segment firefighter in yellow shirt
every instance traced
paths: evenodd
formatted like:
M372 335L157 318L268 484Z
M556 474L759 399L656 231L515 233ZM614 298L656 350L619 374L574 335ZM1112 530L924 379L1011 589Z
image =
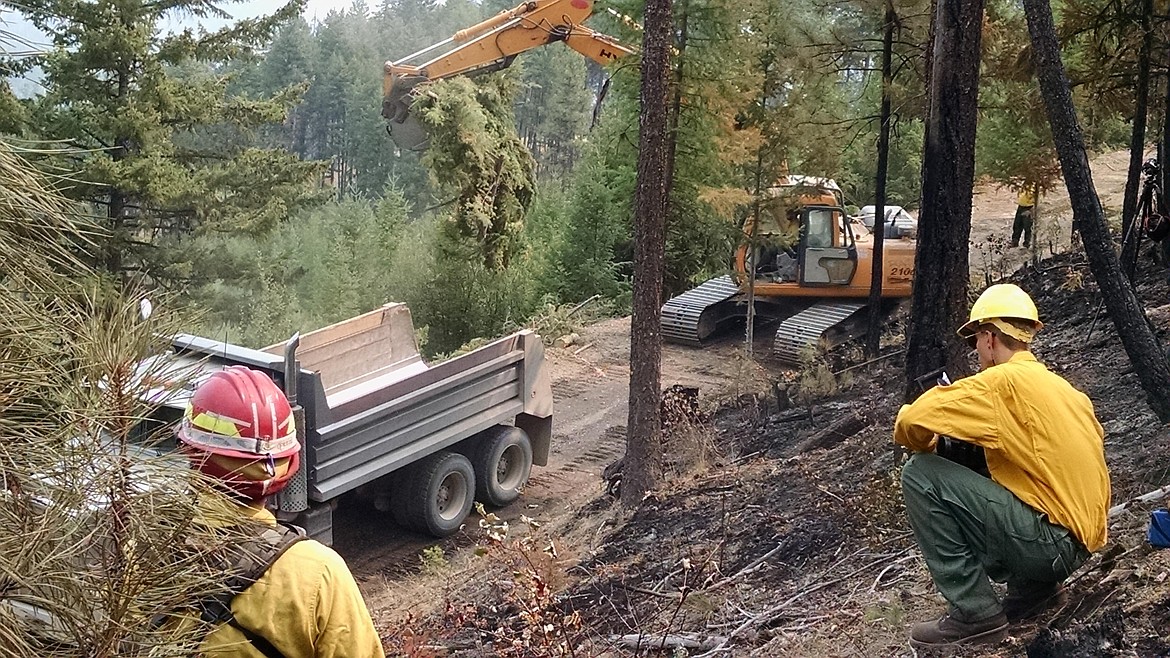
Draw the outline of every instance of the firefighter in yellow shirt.
M266 499L283 489L299 467L300 446L290 406L283 392L264 373L238 365L213 374L192 396L177 432L182 450L187 454L193 467L214 478L239 505L242 516L252 519L273 544L269 552L241 550L240 564L256 563L259 577L243 576L244 584L221 599L201 602L204 622L217 624L204 640L198 654L207 658L382 658L385 652L354 578L341 557L327 546L303 537L290 528L281 533L274 517L265 507Z
M1018 246L1022 234L1024 243L1025 248L1031 245L1034 219L1034 213L1037 193L1035 185L1029 185L1020 191L1017 198L1017 208L1013 223L1011 243L1012 248Z
M1062 581L1107 541L1106 519L1111 487L1104 458L1103 431L1089 398L1037 361L1028 349L1035 333L1043 327L1032 299L1015 284L989 286L972 307L969 320L958 332L978 354L982 372L949 385L933 388L899 411L894 430L894 441L914 451L901 475L908 517L935 585L948 602L948 613L938 620L913 625L910 643L922 647L970 644L1001 640L1009 624L1037 614L1060 600ZM990 479L933 453L939 436L952 437L984 448ZM1000 602L990 581L1007 582L1007 597Z

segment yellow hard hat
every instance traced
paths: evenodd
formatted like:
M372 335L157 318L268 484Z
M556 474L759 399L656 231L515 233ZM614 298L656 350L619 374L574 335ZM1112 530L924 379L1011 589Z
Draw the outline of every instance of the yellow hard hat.
M1038 311L1031 297L1019 287L1013 284L997 284L989 287L982 293L971 308L969 319L957 332L960 337L967 338L974 335L979 325L986 323L995 324L1004 333L1025 343L1030 342L1032 338L1043 326L1038 317ZM1031 330L1022 329L1006 322L992 322L997 319L1007 319L1024 320L1032 325Z

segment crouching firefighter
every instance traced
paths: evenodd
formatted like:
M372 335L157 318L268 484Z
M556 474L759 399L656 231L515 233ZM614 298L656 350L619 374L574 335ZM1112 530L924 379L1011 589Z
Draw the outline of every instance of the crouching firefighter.
M1029 618L1061 602L1063 581L1106 541L1110 483L1103 452L1103 431L1088 397L1040 363L1029 350L1029 344L1042 326L1033 300L1015 284L991 285L972 306L970 320L957 331L979 355L980 373L924 392L913 404L902 406L894 427L894 441L914 451L902 470L901 479L909 521L934 583L948 603L948 611L940 620L915 624L910 633L911 644L920 647L961 645L1002 640L1010 623ZM933 453L940 434L983 447L990 479ZM1000 601L990 581L1007 582L1007 596Z
M363 658L384 656L382 646L358 587L342 558L334 550L304 536L303 530L279 524L265 506L266 499L282 490L299 468L300 447L290 406L283 392L265 374L237 365L215 373L192 395L176 434L193 467L209 476L240 504L241 512L263 530L232 553L233 566L225 594L201 603L203 621L216 625L202 643L199 654L208 658Z

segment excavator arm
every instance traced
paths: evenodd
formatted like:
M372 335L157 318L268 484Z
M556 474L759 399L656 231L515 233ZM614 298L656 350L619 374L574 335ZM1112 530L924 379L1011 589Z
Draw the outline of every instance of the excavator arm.
M428 138L420 122L409 113L416 86L422 83L458 76L490 72L506 68L518 54L551 43L560 41L600 64L607 64L634 52L616 40L582 25L593 11L593 0L531 0L458 32L451 37L395 62L386 62L384 71L382 116L388 120L391 137L400 148L414 150L424 149ZM430 54L444 50L440 55ZM427 55L432 57L420 63Z

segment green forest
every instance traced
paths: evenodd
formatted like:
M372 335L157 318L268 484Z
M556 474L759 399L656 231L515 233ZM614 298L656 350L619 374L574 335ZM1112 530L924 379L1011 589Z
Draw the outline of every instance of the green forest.
M630 302L639 82L636 56L603 68L557 42L522 54L503 72L453 80L418 106L432 132L432 147L419 153L397 149L381 116L383 65L448 38L451 34L513 5L497 0L390 0L331 13L319 23L303 20L303 0L294 0L271 16L234 22L223 29L166 31L164 18L220 16L217 4L196 0L157 3L140 0L26 0L2 3L47 34L52 48L32 53L10 39L2 61L9 79L39 74L41 94L17 98L6 83L0 93L0 127L15 150L47 174L88 225L86 259L113 281L153 290L192 318L188 331L259 347L398 300L410 305L427 354L446 354L473 340L563 317L565 307L598 296L592 312L625 313ZM744 216L763 189L785 171L835 178L852 206L873 204L881 85L881 37L885 3L869 0L818 3L766 0L676 0L669 117L675 139L667 226L665 293L673 295L726 270ZM990 0L987 5L976 168L979 178L1014 188L1054 186L1060 173L1031 65L1023 9L1013 0ZM1127 143L1141 35L1129 4L1077 0L1056 2L1066 63L1090 148L1120 148ZM897 2L888 203L915 208L919 197L930 2ZM518 148L510 212L478 205L456 173L484 148L488 132ZM615 0L595 7L589 26L637 48L640 2Z

